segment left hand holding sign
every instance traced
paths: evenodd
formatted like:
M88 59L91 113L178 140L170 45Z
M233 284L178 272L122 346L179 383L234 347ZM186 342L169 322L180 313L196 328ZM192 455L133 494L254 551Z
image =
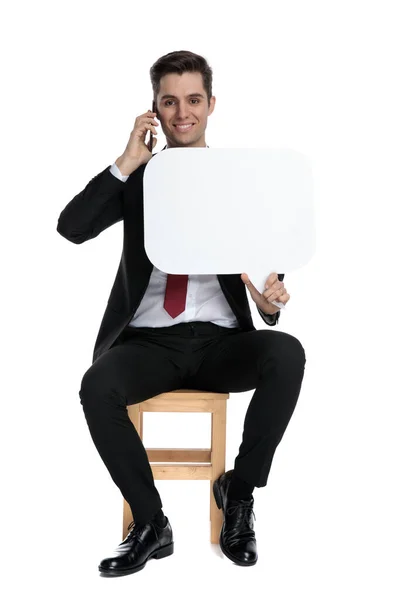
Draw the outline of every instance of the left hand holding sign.
M248 288L252 298L261 311L266 314L272 315L278 312L280 308L273 304L272 301L278 301L286 304L290 298L290 294L287 293L283 281L279 281L277 273L271 273L268 277L265 284L263 293L260 293L251 282L247 274L245 273L241 274L242 280Z

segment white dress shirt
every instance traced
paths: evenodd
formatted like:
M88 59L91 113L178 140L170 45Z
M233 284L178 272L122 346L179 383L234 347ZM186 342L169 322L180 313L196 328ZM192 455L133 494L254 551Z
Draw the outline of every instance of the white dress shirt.
M168 274L159 270L154 264L148 286L139 306L129 325L135 327L166 327L184 322L199 321L211 322L227 328L240 327L237 319L225 297L216 275L189 275L185 310L173 319L163 307ZM126 182L129 176L123 176L115 163L110 168L110 172L120 180Z

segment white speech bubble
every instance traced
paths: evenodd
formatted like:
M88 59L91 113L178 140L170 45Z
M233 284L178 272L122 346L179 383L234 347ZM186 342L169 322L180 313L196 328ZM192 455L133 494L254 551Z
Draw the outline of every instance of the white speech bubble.
M144 172L143 185L144 219L144 242L146 252L151 262L162 271L172 274L228 274L247 273L258 291L263 292L266 279L271 272L286 273L305 266L315 252L315 231L311 166L303 154L290 149L206 148L171 148L156 154L148 163Z

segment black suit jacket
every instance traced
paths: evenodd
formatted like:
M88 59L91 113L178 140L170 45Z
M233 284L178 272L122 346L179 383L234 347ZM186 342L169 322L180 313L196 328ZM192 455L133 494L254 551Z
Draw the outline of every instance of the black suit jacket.
M69 241L79 244L96 237L105 229L122 220L124 221L124 235L122 255L115 279L101 323L93 351L93 362L105 351L118 343L119 337L134 315L146 291L153 267L145 251L144 242L143 197L143 175L147 164L141 166L132 173L126 182L121 181L110 172L110 165L90 180L86 187L71 200L61 212L58 220L57 231ZM225 296L243 331L255 330L252 319L245 286L239 274L219 274L217 277ZM268 325L274 325L278 322L280 311L273 316L262 313L257 307L259 314ZM279 274L279 279L283 280L284 274Z

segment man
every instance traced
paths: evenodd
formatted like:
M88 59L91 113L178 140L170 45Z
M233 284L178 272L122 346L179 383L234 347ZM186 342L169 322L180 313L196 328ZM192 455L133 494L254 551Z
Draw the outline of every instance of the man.
M143 176L146 163L151 159L154 145L144 144L147 131L157 134L158 117L167 140L164 150L174 147L206 147L205 132L208 117L214 111L215 97L211 95L211 70L203 58L190 52L182 51L163 56L152 68L151 74L157 113L148 111L137 118L124 153L110 166L93 178L60 214L57 229L66 239L79 244L91 239L116 222L124 220L124 245L120 264L95 345L92 364L83 377L79 394L92 439L112 478L129 504L134 518L127 536L112 556L100 561L99 570L106 575L123 575L143 569L149 559L172 555L174 542L170 523L164 513L144 446L127 413L127 406L174 389L188 388L235 393L255 389L245 417L242 442L233 469L221 475L213 484L215 500L225 515L219 544L225 555L238 565L254 565L258 559L253 519L253 490L266 484L274 453L293 413L301 387L306 359L300 341L287 333L254 329L246 293L246 285L260 315L268 325L276 325L280 314L273 300L287 303L290 297L283 284L283 274L270 273L261 295L245 275L167 275L150 263L144 248L143 205Z

